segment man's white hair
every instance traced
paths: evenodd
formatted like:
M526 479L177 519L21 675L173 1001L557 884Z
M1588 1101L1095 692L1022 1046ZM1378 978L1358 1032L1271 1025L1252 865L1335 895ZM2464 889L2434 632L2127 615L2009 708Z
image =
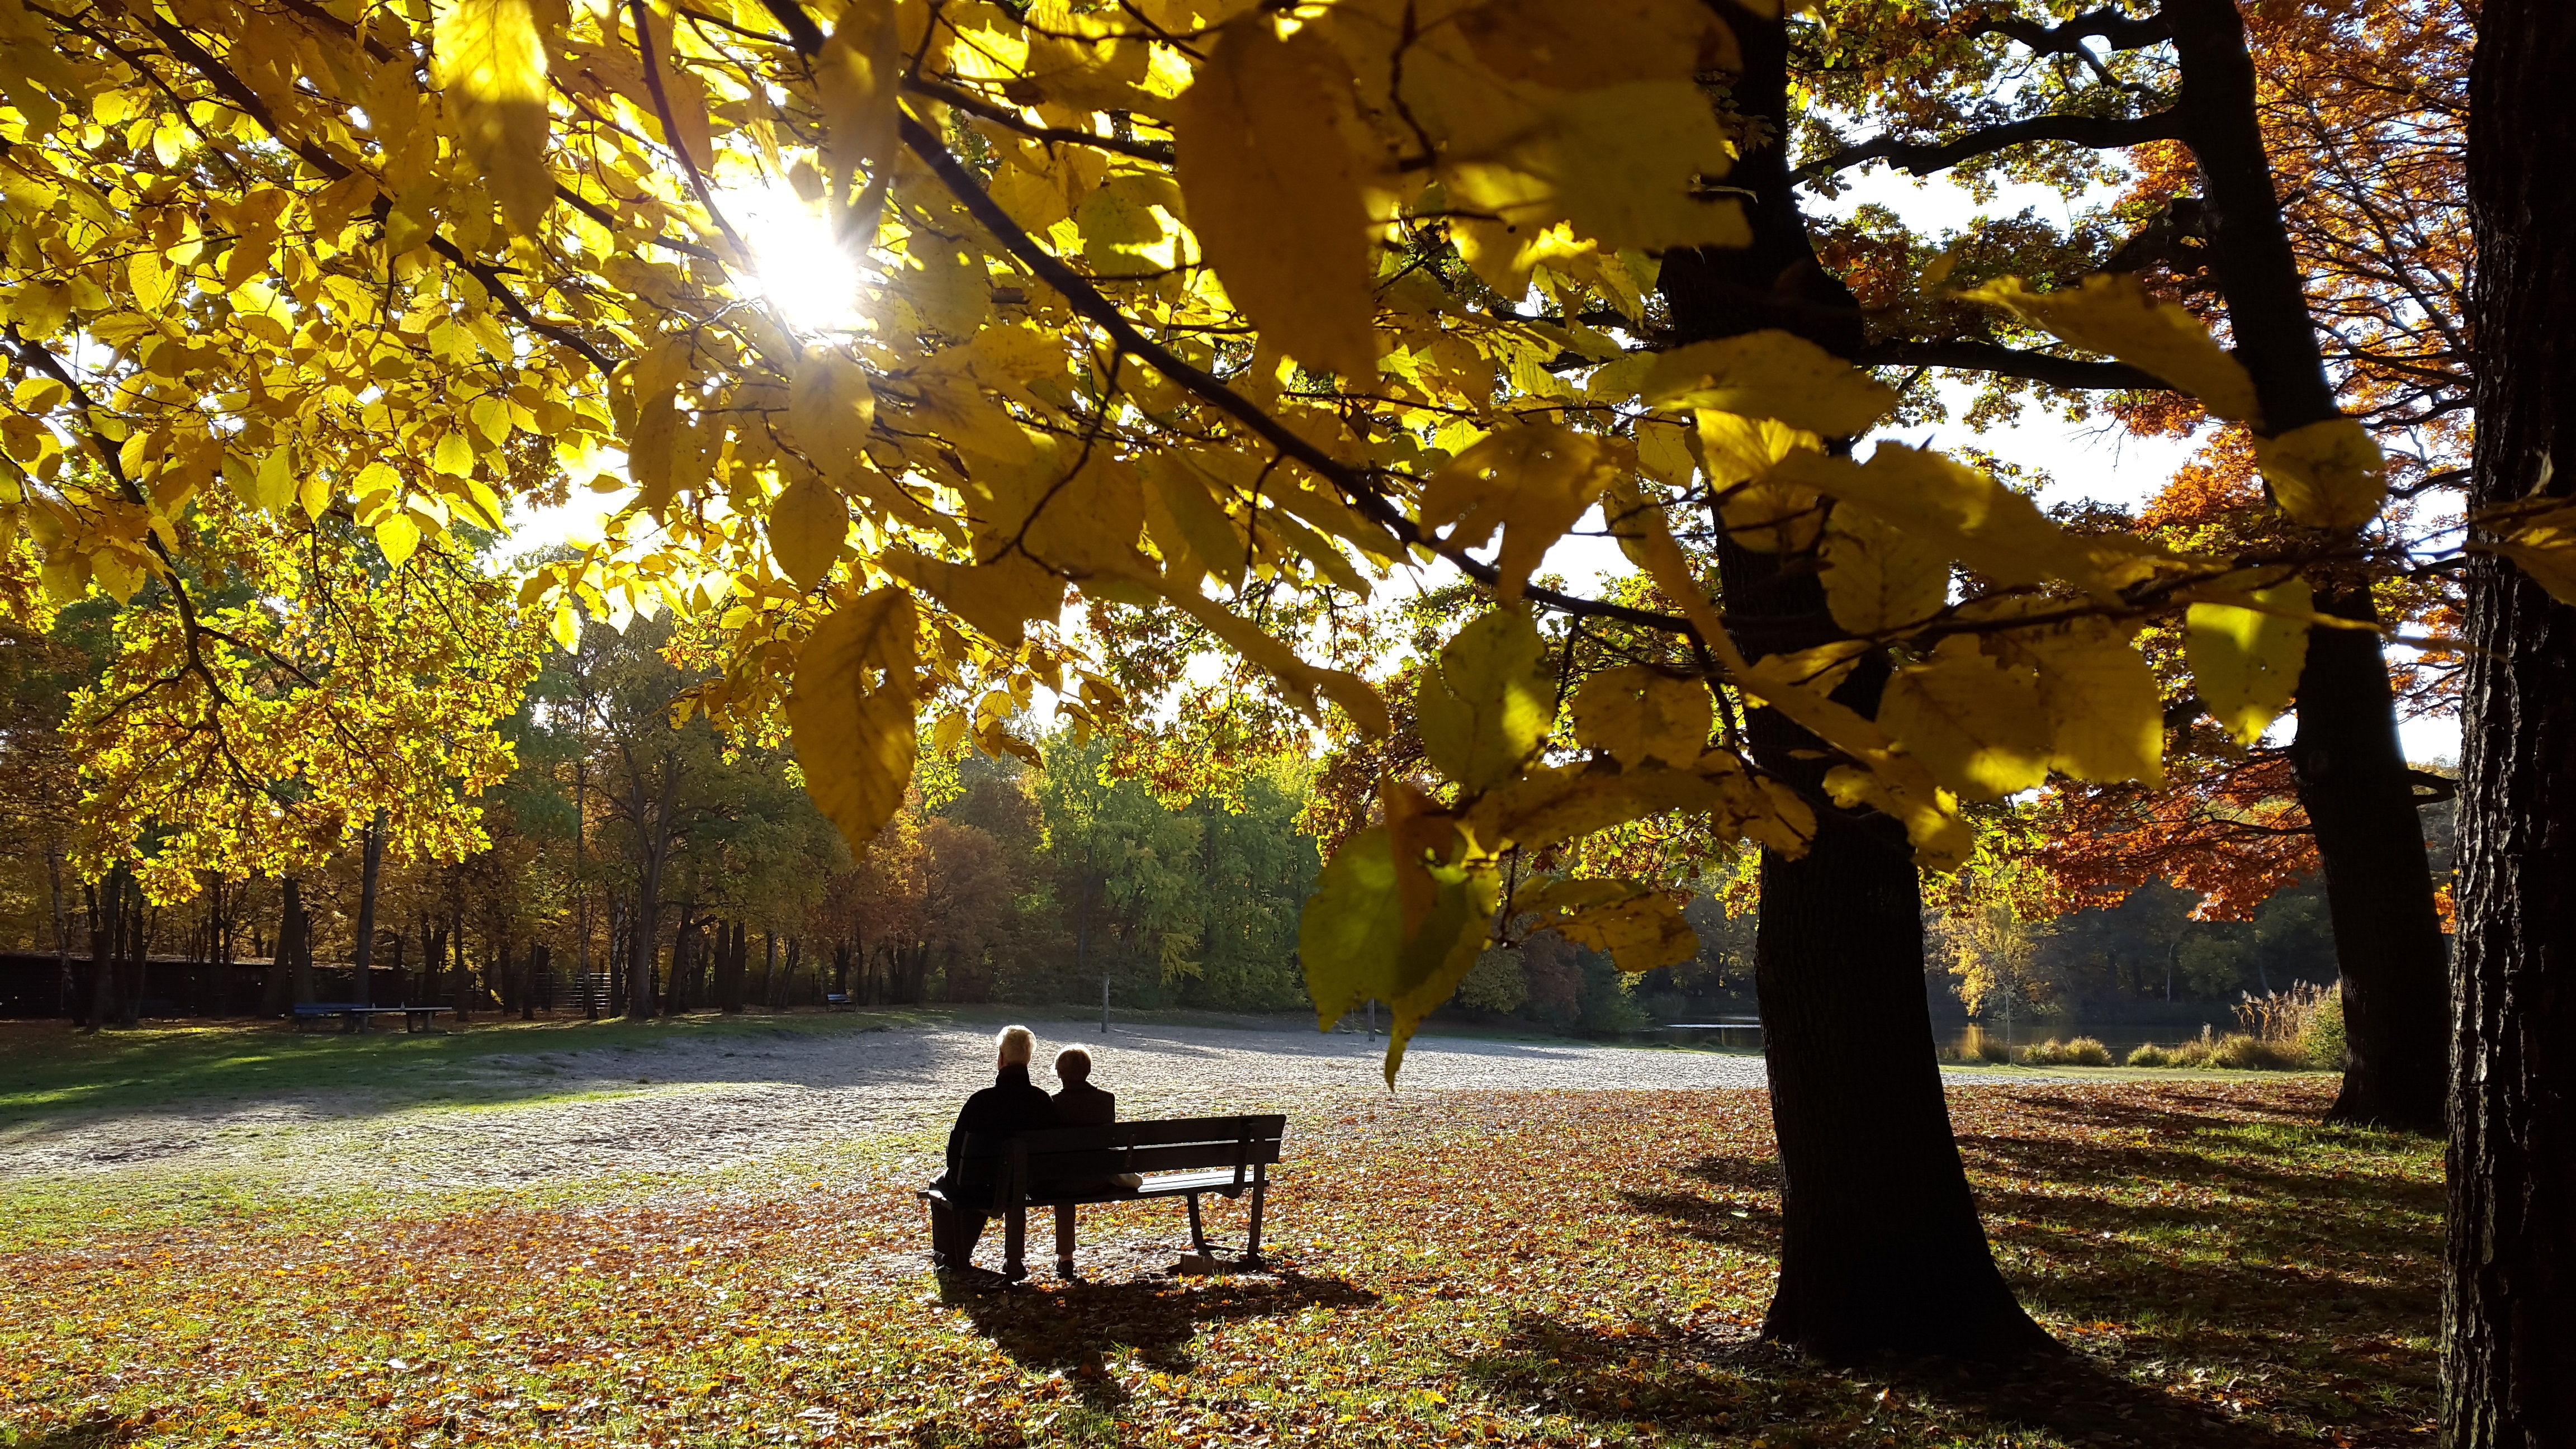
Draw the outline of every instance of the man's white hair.
M1028 1065L1033 1056L1035 1043L1034 1033L1023 1025L1012 1025L1004 1028L997 1036L998 1060L1004 1065Z

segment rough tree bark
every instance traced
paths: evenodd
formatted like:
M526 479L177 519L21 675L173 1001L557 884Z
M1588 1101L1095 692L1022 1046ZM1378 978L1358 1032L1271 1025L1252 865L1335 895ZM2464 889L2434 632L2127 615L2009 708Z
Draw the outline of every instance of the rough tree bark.
M2425 1027L2441 1018L2446 956L2413 785L2400 744L2392 689L2379 638L2369 631L2313 629L2298 689L2292 765L2320 854L2339 963L2349 1058L2333 1118L2430 1132L2442 1130L2442 1035ZM2338 415L2258 124L2255 69L2235 0L2165 0L2183 80L2184 139L2200 165L2213 221L2212 250L2238 354L2256 384L2264 433L2275 435ZM2363 621L2378 618L2364 578L2330 568L2311 573L2319 611Z
M1784 1190L1781 1276L1763 1328L1766 1336L1828 1357L1851 1358L1887 1350L2006 1357L2050 1345L2021 1308L1992 1260L1947 1115L1924 991L1919 879L1901 826L1869 812L1831 819L1804 858L1764 852L1755 969ZM1727 182L1751 190L1752 247L1668 256L1661 275L1675 344L1782 327L1847 357L1866 345L1855 299L1817 265L1779 143L1753 149ZM1723 546L1724 606L1756 653L1820 643L1835 632L1813 571L1782 571L1774 558ZM1781 24L1728 5L1745 57L1732 94L1741 113L1777 118L1786 114L1786 37ZM1756 759L1798 781L1821 803L1822 764L1791 757L1814 742L1785 720L1762 710L1748 723ZM1857 670L1836 698L1873 714L1885 673Z
M2484 559L2470 572L2458 852L2459 950L2452 977L2455 1036L2450 1100L2449 1247L2444 1316L2443 1437L2450 1449L2559 1449L2576 1444L2576 614L2507 566ZM2472 506L2491 506L2532 493L2576 496L2576 200L2564 174L2576 127L2565 89L2576 68L2576 13L2561 0L2486 0L2472 73L2468 178L2477 260L2472 298L2477 424Z

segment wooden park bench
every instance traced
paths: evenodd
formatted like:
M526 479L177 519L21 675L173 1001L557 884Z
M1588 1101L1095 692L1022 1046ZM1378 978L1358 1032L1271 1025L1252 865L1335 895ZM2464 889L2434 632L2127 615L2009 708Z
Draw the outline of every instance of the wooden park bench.
M328 1017L337 1017L343 1020L343 1031L362 1031L373 1016L398 1015L404 1017L407 1031L418 1032L437 1014L453 1014L453 1008L446 1006L410 1005L374 1006L355 1003L295 1003L292 1008L295 1029L301 1033L309 1022Z
M959 1211L1003 1218L1006 1276L1022 1277L1028 1209L1185 1196L1193 1252L1209 1254L1199 1199L1210 1192L1232 1199L1251 1193L1246 1248L1236 1264L1258 1265L1268 1167L1279 1162L1286 1117L1263 1115L1147 1120L1006 1134L968 1133L960 1144L954 1197L933 1186L916 1194L924 1202L949 1202ZM1094 1191L1061 1192L1057 1184L1101 1185ZM1141 1185L1130 1187L1112 1181L1119 1174L1135 1174Z

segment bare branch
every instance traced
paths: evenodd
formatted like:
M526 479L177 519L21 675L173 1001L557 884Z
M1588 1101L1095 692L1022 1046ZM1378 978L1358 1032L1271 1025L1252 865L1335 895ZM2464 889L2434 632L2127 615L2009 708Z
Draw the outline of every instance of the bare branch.
M1884 161L1915 176L1931 175L1971 159L2025 144L2057 140L2095 149L2117 149L2159 140L2177 140L2183 137L2182 109L2178 107L2135 117L2112 117L2048 114L1977 130L1941 143L1908 142L1887 135L1799 168L1799 179L1812 180L1874 161Z

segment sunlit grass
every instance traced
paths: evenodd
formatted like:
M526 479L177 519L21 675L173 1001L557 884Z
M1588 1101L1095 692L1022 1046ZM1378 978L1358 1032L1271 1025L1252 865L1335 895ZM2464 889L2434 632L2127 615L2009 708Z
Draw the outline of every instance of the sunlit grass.
M925 1270L910 1186L932 1170L935 1130L823 1143L802 1158L689 1177L633 1173L527 1191L320 1197L286 1194L251 1178L165 1182L148 1172L11 1186L0 1218L48 1223L0 1242L0 1419L30 1442L307 1444L552 1439L597 1443L1161 1443L1204 1440L1339 1443L2070 1445L2094 1435L2249 1446L2268 1434L2372 1444L2414 1437L2431 1416L2440 1168L2437 1147L2415 1138L2312 1126L2327 1096L2316 1083L2264 1081L1983 1087L1953 1093L1954 1114L2001 1262L2032 1310L2078 1357L2045 1375L1818 1369L1752 1341L1774 1270L1779 1208L1765 1103L1758 1092L1422 1093L1315 1100L1295 1119L1270 1221L1277 1276L1171 1278L1180 1211L1155 1203L1086 1215L1083 1252L1097 1282L944 1291ZM1240 1208L1218 1205L1211 1229L1239 1233Z

